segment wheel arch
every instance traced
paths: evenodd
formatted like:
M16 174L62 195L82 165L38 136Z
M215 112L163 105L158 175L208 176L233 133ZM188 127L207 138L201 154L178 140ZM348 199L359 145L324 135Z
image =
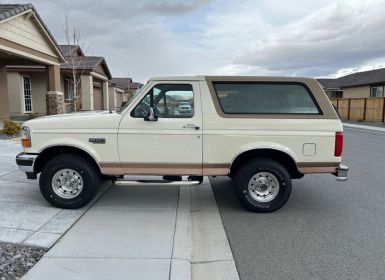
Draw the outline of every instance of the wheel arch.
M274 160L278 162L284 166L288 171L292 179L296 179L301 178L305 175L300 173L297 166L296 162L293 157L286 152L278 149L272 148L255 148L257 149L252 149L244 151L240 153L235 157L230 166L229 175L232 179L235 175L235 174L240 167L247 162L253 159L260 158L269 158Z
M79 147L68 145L56 145L47 147L40 151L34 165L34 173L37 174L41 172L43 168L50 160L59 155L66 154L75 154L80 155L89 161L100 173L101 169L99 165L97 160L93 157L91 153Z

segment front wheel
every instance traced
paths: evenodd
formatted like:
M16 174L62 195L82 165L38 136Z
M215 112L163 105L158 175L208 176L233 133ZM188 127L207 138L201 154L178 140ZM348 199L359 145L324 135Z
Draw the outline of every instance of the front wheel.
M60 155L54 158L46 164L41 173L39 184L41 192L45 199L54 206L66 209L74 209L82 207L92 200L92 199L96 194L100 185L100 176L95 167L84 158L78 155L72 154L66 154L64 155Z
M265 158L253 160L243 165L238 171L235 176L236 192L239 199L243 206L252 211L264 213L276 211L284 205L290 197L292 185L290 176L287 170L279 163L273 160Z

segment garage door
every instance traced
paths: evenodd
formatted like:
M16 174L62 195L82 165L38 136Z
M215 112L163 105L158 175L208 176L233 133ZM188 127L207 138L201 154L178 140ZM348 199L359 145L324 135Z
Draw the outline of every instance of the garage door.
M103 100L102 91L100 87L95 87L94 85L93 90L93 96L94 106L94 110L102 110L103 108Z

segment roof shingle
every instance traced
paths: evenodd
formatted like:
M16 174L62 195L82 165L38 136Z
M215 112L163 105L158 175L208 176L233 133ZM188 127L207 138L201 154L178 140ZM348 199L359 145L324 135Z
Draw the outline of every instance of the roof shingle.
M80 46L78 45L60 45L58 46L60 50L65 57L72 56L84 56L84 54Z
M385 68L380 69L372 70L360 72L355 73L338 78L334 79L322 79L324 78L316 79L325 87L331 89L335 89L347 87L352 87L368 85L373 84L385 84Z
M81 57L67 57L67 62L61 64L60 68L64 70L70 70L72 69L93 71L97 72L98 65L102 66L106 72L107 76L110 80L111 74L104 58L103 57L91 56L83 56ZM98 73L101 74L103 73Z
M130 84L132 83L132 79L130 78L112 78L110 81L110 82L112 85L116 85L121 88L125 89L129 89Z

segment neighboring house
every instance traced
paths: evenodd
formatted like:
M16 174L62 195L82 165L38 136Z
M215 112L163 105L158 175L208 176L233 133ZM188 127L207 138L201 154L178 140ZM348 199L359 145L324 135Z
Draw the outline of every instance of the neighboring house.
M132 95L134 95L142 86L143 88L143 84L142 83L134 82L132 84L131 82L129 89Z
M343 92L339 85L338 80L339 79L328 79L324 78L326 79L317 79L323 88L325 92L328 96L330 98L342 98L343 94Z
M332 98L353 98L376 97L384 97L385 75L385 68L355 73L349 75L334 79L318 79L319 82L323 87L326 93Z
M60 85L60 63L64 62L64 58L59 49L58 45L32 4L0 4L0 119L4 119L8 118L12 115L23 114L35 112L43 114L53 114L62 113L63 109L63 95Z
M120 108L122 103L128 101L132 96L132 95L129 88L131 83L132 83L132 79L130 78L112 78L109 82L109 100L110 108L112 109L116 109Z
M117 109L121 107L122 103L127 101L132 98L135 93L143 86L143 84L136 82L132 82L132 78L112 78L109 82L110 105L111 110L112 109Z
M64 94L64 112L91 110L98 110L109 109L109 91L108 82L111 78L111 73L104 58L95 56L85 56L80 46L70 45L60 45L59 47L67 62L61 64L61 82ZM74 74L80 82L75 93L73 86L74 82L73 78ZM77 104L75 109L75 103Z

